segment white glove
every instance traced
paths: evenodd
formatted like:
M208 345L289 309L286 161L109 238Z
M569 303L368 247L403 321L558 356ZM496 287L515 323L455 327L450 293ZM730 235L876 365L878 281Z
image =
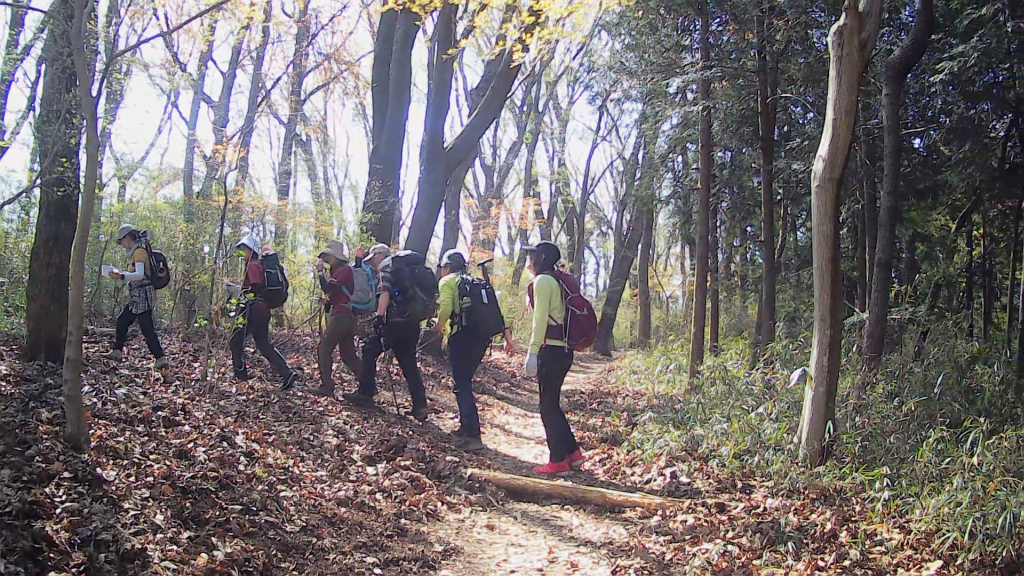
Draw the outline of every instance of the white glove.
M527 354L527 355L524 367L525 372L528 377L532 377L536 376L538 368L537 355L531 352Z

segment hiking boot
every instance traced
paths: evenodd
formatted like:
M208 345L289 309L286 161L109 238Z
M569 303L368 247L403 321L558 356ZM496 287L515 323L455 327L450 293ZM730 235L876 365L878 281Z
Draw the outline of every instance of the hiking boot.
M565 476L569 474L571 470L568 459L561 462L550 462L544 465L538 466L533 468L534 473L541 475L556 476Z
M473 452L481 451L485 449L485 446L479 437L463 436L456 439L455 446L463 450Z
M119 362L123 360L123 355L122 351L118 350L112 350L104 355L105 358L112 361Z
M583 454L578 447L573 453L569 455L566 459L569 463L571 467L578 469L581 467L585 460L585 458Z
M156 370L161 370L169 367L169 362L166 357L161 357L154 362L153 367Z
M343 393L342 398L349 403L360 406L371 407L376 406L373 397L364 395L357 392L353 392L351 393Z
M310 391L311 394L315 396L331 398L334 397L335 386L332 384L324 384Z
M293 372L287 377L283 380L281 388L282 391L288 391L292 389L299 382L300 376L298 372Z
M234 371L234 378L238 380L243 382L251 380L253 377L248 371L247 369L239 371L239 370Z
M460 428L451 433L454 442L460 438L464 438L468 436L466 432L461 428Z
M429 415L429 411L427 407L421 407L419 408L415 408L410 411L409 414L411 416L420 423L424 423L427 419Z

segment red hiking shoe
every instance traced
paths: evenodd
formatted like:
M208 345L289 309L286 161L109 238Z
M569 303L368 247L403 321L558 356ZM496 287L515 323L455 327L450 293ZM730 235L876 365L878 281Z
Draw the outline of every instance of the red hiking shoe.
M534 467L533 471L537 474L552 476L564 476L569 474L571 470L568 459L561 462L550 462L544 465Z
M581 467L585 460L584 456L580 449L576 448L578 449L568 456L566 460L569 462L570 466L577 469L581 468Z

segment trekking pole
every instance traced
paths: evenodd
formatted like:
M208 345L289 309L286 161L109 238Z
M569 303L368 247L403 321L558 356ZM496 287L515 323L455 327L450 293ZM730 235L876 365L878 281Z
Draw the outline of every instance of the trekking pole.
M390 368L393 358L388 358L385 363L389 385L391 389L396 413L400 415L400 412L397 400L397 394L395 389L394 380L391 376ZM392 357L394 352L390 350L382 333L384 330L374 330L381 343L381 345L384 351L383 355L387 356L390 352Z
M494 261L494 257L483 260L477 264L480 269L483 279L489 284L491 283L487 266Z
M482 261L477 264L483 278L488 284L491 284L489 273L487 266L493 262L494 258L492 257ZM493 337L487 347L486 351L487 357L491 356L493 349Z

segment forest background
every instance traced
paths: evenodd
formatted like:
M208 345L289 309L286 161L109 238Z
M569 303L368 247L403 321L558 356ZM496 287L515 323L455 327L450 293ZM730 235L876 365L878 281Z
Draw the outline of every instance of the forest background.
M495 280L518 338L524 334L524 245L553 239L602 316L597 353L622 352L612 377L644 387L663 409L644 409L629 439L649 457L694 450L729 468L766 470L796 480L823 475L868 491L880 516L898 511L942 535L934 545L965 560L1010 555L1021 549L1024 483L1022 259L1024 7L1011 1L820 1L698 2L421 1L373 2L55 0L53 4L3 1L0 139L0 331L24 341L24 359L63 363L70 445L88 443L81 391L82 331L111 323L125 294L98 270L124 257L111 236L126 221L148 230L175 270L172 285L161 293L159 316L165 330L211 334L208 311L242 270L230 246L245 233L282 254L294 288L282 325L298 330L319 306L311 268L324 241L340 237L352 248L379 241L424 252L432 263L447 248L462 247L477 262L493 256Z

